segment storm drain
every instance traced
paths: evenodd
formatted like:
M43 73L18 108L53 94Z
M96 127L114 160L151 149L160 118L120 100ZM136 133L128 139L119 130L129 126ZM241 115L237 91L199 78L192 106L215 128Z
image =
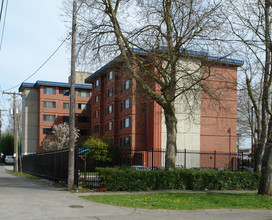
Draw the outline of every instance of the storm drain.
M83 208L83 206L79 205L71 205L68 207L73 208Z

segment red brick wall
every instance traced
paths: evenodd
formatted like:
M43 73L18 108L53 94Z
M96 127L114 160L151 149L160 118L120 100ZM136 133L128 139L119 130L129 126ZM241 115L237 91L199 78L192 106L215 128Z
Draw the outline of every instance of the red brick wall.
M204 76L210 74L207 80L202 83L205 91L201 91L201 119L200 142L201 152L211 152L216 151L217 153L222 152L227 154L232 153L232 156L226 155L216 156L216 167L228 167L232 158L236 156L236 132L237 110L237 92L236 88L237 70L235 66L221 65L213 65L202 69L202 75ZM214 166L214 155L202 154L200 163L201 167L205 167Z
M63 103L70 103L70 96L63 96L63 89L67 89L69 88L56 87L56 94L52 95L44 94L43 89L45 87L53 87L51 86L41 86L38 88L39 92L39 96L38 105L39 110L38 115L38 141L37 152L43 152L44 150L42 147L42 140L49 137L49 135L43 135L43 128L52 128L53 125L63 123L63 116L69 116L69 109L63 109ZM84 110L78 109L78 103L86 104L90 104L91 97L86 97L82 97L78 96L78 92L80 89L76 89L75 98L75 108L76 120L75 124L76 128L81 129L85 129L89 130L90 135L90 123L84 122L78 122L78 117L81 116L87 117L91 120L91 110ZM46 101L56 102L56 108L44 108L42 103ZM50 121L43 121L43 115L55 115L56 119L54 122ZM79 136L79 141L85 140L87 137L83 136ZM82 89L84 91L87 89ZM90 96L91 96L91 90L90 92Z
M93 86L93 90L92 103L94 103L94 97L99 93L105 93L101 97L101 102L92 105L92 118L91 127L93 128L96 124L100 123L101 129L105 130L105 126L108 122L113 121L113 131L107 131L94 134L96 136L105 136L113 139L114 146L123 147L123 140L126 136L131 138L131 146L127 148L133 150L146 149L147 145L147 114L149 119L148 124L148 146L151 151L152 146L158 149L161 145L161 110L160 106L151 100L147 104L147 97L137 85L137 83L126 73L124 69L119 67L120 68L110 68L92 80ZM132 162L142 161L142 165L147 165L147 154L142 151L133 153L131 156ZM127 128L124 128L124 118L131 118L131 126ZM124 100L129 98L131 101L131 107L126 109L124 107ZM114 107L114 112L110 114L106 114L107 108L112 103ZM96 119L93 118L93 112L100 108L100 117ZM99 88L95 88L94 84L97 79L104 82ZM109 88L114 88L113 96L109 98L107 96L107 92ZM127 90L124 89L124 82L130 79L130 88ZM113 70L114 76L113 80L108 80L108 73ZM153 166L160 166L160 155L156 154L156 161L158 163ZM148 166L151 167L151 153L149 153L149 161ZM120 121L122 121L122 130L120 127ZM100 119L103 114L103 120ZM122 139L122 145L120 143ZM121 103L122 105L122 111L121 108Z

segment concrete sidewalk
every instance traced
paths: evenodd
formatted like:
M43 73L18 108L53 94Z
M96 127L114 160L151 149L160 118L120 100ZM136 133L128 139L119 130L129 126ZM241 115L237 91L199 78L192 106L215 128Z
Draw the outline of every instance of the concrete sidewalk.
M264 220L272 219L272 210L210 210L188 211L153 210L137 209L106 205L88 201L78 197L83 193L70 193L54 187L50 185L30 180L10 174L4 166L0 166L0 220L27 220L66 219L70 220L71 219L98 219L102 220L137 219L155 220L166 219L170 220L185 219L199 219L203 220L210 219L266 219ZM109 194L104 192L98 194ZM91 193L95 195L99 193Z

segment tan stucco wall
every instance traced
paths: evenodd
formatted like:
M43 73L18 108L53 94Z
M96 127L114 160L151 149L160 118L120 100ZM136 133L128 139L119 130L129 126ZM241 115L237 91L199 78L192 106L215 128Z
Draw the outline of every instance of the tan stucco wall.
M78 84L86 84L85 81L85 79L91 75L91 73L83 72L75 72L75 83ZM70 83L70 75L68 78L68 82Z
M188 151L195 151L200 152L200 93L198 88L196 87L194 92L190 91L176 99L175 104L176 112L176 116L178 121L177 128L177 151L184 151L185 148ZM189 84L193 77L194 80L200 77L200 64L197 60L187 59L185 58L179 61L180 74L179 74L178 78L183 79L179 81L179 86L189 87L185 84ZM186 167L198 167L200 163L199 155L195 154L187 154L186 159ZM162 135L161 142L163 151L166 149L166 141L167 137L164 113L162 113ZM180 154L176 159L176 165L179 166L181 165L184 166L184 154ZM162 165L164 167L165 159L163 155L162 161ZM184 76L186 72L191 74L191 77Z
M37 127L38 129L38 90L37 90L33 88L26 88L23 90L22 103L22 113L23 117L22 122L22 154L24 155L29 154L36 153L37 148L38 134Z

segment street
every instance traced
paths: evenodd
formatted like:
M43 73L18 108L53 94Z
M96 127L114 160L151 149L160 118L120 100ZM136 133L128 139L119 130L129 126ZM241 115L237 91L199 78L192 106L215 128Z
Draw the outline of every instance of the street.
M7 167L0 165L0 220L35 220L64 219L68 220L72 219L77 220L83 219L116 220L124 219L157 220L164 219L171 220L186 219L199 220L218 219L222 220L229 219L251 219L272 220L272 210L208 210L186 211L152 210L138 209L119 207L92 202L79 198L79 194L75 193L71 193L54 187L49 184L39 182L27 179L23 177L19 177L9 173Z

